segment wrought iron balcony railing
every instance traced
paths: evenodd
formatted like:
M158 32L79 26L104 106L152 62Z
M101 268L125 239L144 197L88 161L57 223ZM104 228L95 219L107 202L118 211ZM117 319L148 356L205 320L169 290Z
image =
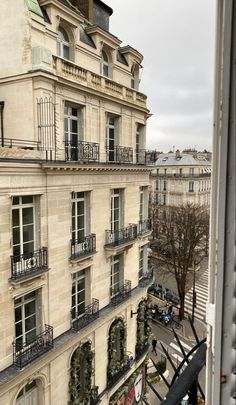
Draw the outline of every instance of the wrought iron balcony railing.
M85 256L96 252L96 236L95 234L91 234L89 235L84 237L83 241L79 240L75 239L76 240L71 240L71 259L74 260L83 256Z
M108 147L106 152L107 154L107 162L113 163L124 164L132 164L133 162L133 148L129 147L119 146L115 146L114 149L109 149Z
M207 177L211 177L211 173L210 172L207 172L203 173L160 173L152 175L153 176L155 176L159 178L169 178L174 179L191 178L196 178Z
M151 228L151 223L150 219L144 219L146 220L139 221L139 235L146 234L144 233L150 232Z
M70 141L65 141L65 159L66 161L87 162L99 162L99 145L98 143L82 141L77 140L76 143L68 142Z
M76 312L73 308L71 312L72 320L72 329L76 331L80 330L92 322L96 319L99 318L99 300L94 298L93 297L92 302L92 303L82 309L80 310L82 311Z
M110 375L108 369L108 374L107 389L111 389L124 375L128 372L131 366L131 362L127 360L127 363L123 365L121 369L119 370L114 374Z
M44 272L48 270L48 251L46 247L45 247L30 253L11 256L11 280L16 281L33 276L34 274Z
M23 347L18 347L17 343L13 342L13 364L21 368L25 366L40 356L44 353L50 350L53 346L53 327L45 324L45 331L36 336L34 340L29 344L24 344Z
M157 152L155 151L148 150L142 149L138 149L140 150L136 150L136 162L137 164L141 164L145 165L155 163L155 162L157 159Z
M114 288L112 286L110 290L111 302L112 305L118 305L122 302L129 298L131 295L131 281L129 280L125 280L124 284Z
M105 245L110 246L115 246L113 247L135 240L137 237L137 225L135 224L129 224L128 227L123 228L116 231L108 230L105 231L106 235L105 236Z

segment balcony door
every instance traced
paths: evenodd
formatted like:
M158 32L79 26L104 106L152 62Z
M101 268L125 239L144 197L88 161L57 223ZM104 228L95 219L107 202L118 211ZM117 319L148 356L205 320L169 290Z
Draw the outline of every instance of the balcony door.
M12 204L12 238L13 254L15 262L20 261L20 256L24 255L25 260L26 259L30 258L35 249L35 211L34 196L23 196L21 197L13 197Z
M117 119L113 116L107 114L106 129L106 142L107 160L110 162L115 162L116 160L116 147L118 143L117 140Z
M120 189L114 189L113 191L112 189L111 202L111 231L113 232L117 232L121 229L123 225L122 210L122 190Z
M79 141L83 141L82 130L82 109L75 106L72 106L66 103L64 110L64 128L65 150L66 160L73 161L78 161L78 147Z

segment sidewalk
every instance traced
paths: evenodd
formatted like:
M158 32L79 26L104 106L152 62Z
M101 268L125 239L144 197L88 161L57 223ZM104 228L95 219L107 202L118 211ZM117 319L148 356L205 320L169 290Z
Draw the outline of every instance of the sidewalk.
M176 333L180 338L182 337L187 340L194 342L196 341L189 321L188 319L183 319L180 323L180 328L177 328L177 323L173 322L167 326L158 320L154 319L151 320L155 323L159 325L157 326L160 327L166 330L169 330L172 334L172 329L174 329ZM206 337L206 325L202 322L195 318L194 322L194 326L199 340L201 340Z

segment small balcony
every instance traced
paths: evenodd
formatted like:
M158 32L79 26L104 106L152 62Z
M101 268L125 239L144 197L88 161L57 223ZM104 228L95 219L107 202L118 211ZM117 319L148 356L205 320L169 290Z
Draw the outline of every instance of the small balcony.
M138 231L139 235L143 235L150 232L151 230L151 223L150 219L146 219L146 220L139 221L139 226Z
M13 343L13 364L20 368L24 367L31 362L46 352L50 350L53 346L53 327L45 324L45 331L36 336L34 341L29 344L24 344L22 348L18 348L16 343Z
M146 273L140 272L139 273L139 287L144 288L148 286L153 283L153 271L147 271Z
M131 243L136 239L137 239L137 225L135 224L129 224L128 227L123 228L116 231L108 230L105 231L105 246L112 247L116 247L124 244Z
M124 284L121 285L117 287L113 288L110 289L111 303L113 305L118 305L127 299L131 296L131 281L129 280L125 280Z
M99 300L94 298L93 297L92 302L92 303L85 307L79 312L75 312L74 310L71 311L72 319L72 329L76 331L80 330L98 318L99 318Z
M46 272L48 269L48 251L46 247L40 249L30 253L18 255L11 256L11 276L10 280L16 282L24 280L40 274Z
M111 376L110 377L108 372L108 374L107 389L111 389L112 387L116 385L116 384L121 378L125 376L125 375L130 369L132 364L128 357L127 359L127 363L122 366L119 371L116 372L116 373Z
M122 164L132 164L133 162L133 148L129 147L119 146L115 146L114 149L107 149L106 154L107 152L107 162L111 163Z
M65 160L68 161L72 161L84 163L90 163L94 162L95 163L99 162L99 143L80 141L79 140L75 142L77 143L68 142L70 141L65 141Z
M71 240L71 255L70 259L73 260L77 260L86 256L89 256L95 253L96 253L96 236L95 234L91 234L87 236L82 240L80 240L74 239L76 240Z
M139 164L146 165L155 163L157 159L157 155L156 151L147 150L143 149L138 149L140 150L136 150L136 163Z

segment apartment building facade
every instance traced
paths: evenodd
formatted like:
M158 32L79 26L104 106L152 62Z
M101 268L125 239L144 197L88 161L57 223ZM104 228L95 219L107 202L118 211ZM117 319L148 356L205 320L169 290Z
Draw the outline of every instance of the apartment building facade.
M151 181L152 199L153 203L162 206L168 205L175 206L186 204L188 203L192 204L209 206L210 202L211 176L211 163L203 157L194 156L188 153L182 153L178 150L174 153L160 154L155 163L155 167L151 174Z
M148 323L149 309L146 297L147 288L151 281L147 266L147 249L150 230L148 215L148 192L150 168L146 165L154 160L154 153L145 149L145 136L148 113L145 95L138 90L141 53L129 46L121 46L121 41L109 32L109 20L112 10L100 0L89 1L71 0L20 0L16 2L3 0L0 5L1 25L0 52L3 56L0 68L0 115L1 125L0 168L1 179L0 190L0 277L0 403L5 405L116 404L129 399L141 404L145 390L145 360L148 349L149 327Z

